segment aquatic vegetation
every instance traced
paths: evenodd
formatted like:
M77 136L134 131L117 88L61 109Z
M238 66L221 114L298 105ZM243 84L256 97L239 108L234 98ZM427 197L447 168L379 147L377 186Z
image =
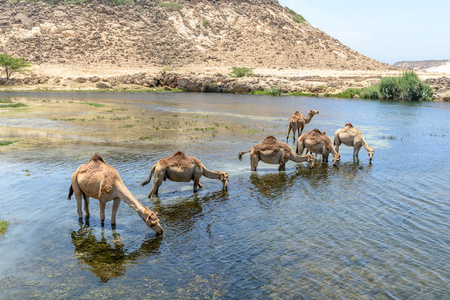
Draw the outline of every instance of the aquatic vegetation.
M9 225L9 222L2 220L0 220L0 235L4 234L7 229Z
M241 129L241 132L249 134L253 134L260 133L260 130L254 129Z
M18 142L18 140L7 140L3 141L0 141L0 146L5 146L10 145L14 143Z
M23 103L17 102L19 103L15 103L11 101L11 100L7 98L2 98L4 99L0 99L0 108L11 108L22 107L26 107L27 105Z
M98 103L87 102L83 102L83 104L84 104L96 107L104 107L107 105Z

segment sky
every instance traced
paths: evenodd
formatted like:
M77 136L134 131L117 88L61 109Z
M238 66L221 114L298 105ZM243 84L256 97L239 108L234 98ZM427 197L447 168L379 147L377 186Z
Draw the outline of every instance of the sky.
M321 30L357 52L381 62L392 64L399 61L436 60L450 59L450 0L408 0L285 0L278 0L280 5L288 7L304 17L311 25Z

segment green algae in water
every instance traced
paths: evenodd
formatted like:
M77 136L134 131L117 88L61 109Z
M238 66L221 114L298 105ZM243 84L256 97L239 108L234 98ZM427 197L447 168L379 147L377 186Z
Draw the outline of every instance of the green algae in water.
M18 140L6 140L4 141L0 141L0 146L7 146L12 144L18 142Z
M0 220L0 235L1 235L6 232L7 229L9 225L9 222L2 220Z

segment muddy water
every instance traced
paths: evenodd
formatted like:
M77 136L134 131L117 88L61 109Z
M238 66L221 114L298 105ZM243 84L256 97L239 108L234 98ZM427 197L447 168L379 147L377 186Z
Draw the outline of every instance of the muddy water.
M450 249L449 226L450 205L448 181L450 170L446 152L449 148L450 108L449 103L412 103L310 98L203 94L63 93L4 93L0 95L28 104L26 108L0 109L0 140L19 140L12 145L0 147L0 218L12 223L0 242L0 298L84 299L88 298L141 299L215 298L226 299L266 298L423 299L443 299L448 297ZM282 141L286 138L288 117L297 109L306 114L310 108L321 111L304 129L322 129L330 136L347 122L362 130L370 146L376 149L373 162L369 163L366 150L362 149L359 160L353 161L350 147L341 146L342 161L338 168L317 162L313 171L289 161L285 172L277 172L277 166L260 163L258 172L251 172L248 154L240 162L236 155L271 134ZM158 238L125 203L121 203L117 217L117 229L112 229L108 221L112 205L107 206L105 227L100 226L98 203L92 198L90 222L78 223L75 201L66 200L72 172L95 153L99 153L120 172L124 182L139 200L158 213L166 234ZM229 191L222 191L219 181L202 178L203 189L193 195L191 183L164 182L160 189L160 198L147 199L150 187L139 186L157 160L178 150L196 156L211 170L224 170L230 173Z

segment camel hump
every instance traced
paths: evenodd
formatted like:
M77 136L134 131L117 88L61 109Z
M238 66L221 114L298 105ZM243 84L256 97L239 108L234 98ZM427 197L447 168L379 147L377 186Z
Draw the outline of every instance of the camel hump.
M91 157L90 161L99 162L107 163L104 160L99 154L95 154L95 155Z
M346 123L345 126L348 127L352 127L354 126L350 123Z
M312 130L311 129L310 133L315 133L322 134L320 130L316 128Z
M300 112L299 111L295 111L294 115L300 115Z
M172 155L172 157L181 156L179 157L184 157L187 155L183 154L185 153L181 151L177 151L176 153Z
M265 141L277 141L275 137L271 136L267 136L264 140Z

